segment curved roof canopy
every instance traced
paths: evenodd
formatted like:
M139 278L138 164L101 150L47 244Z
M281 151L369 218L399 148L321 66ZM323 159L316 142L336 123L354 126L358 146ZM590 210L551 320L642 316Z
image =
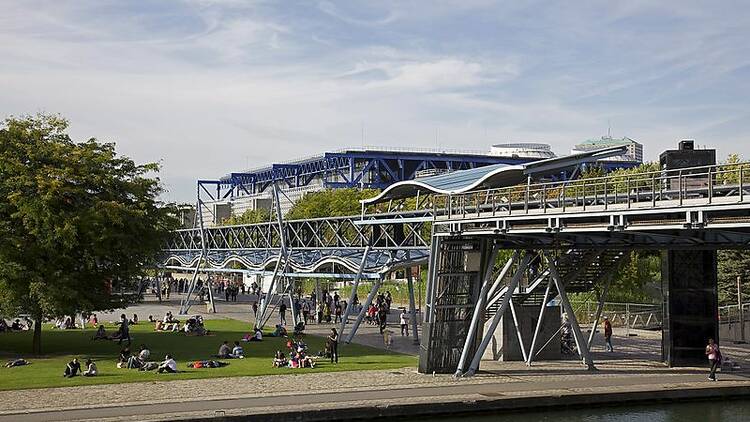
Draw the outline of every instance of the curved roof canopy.
M361 201L365 205L396 199L412 197L418 193L457 194L480 190L513 186L523 182L527 177L538 178L547 175L555 174L583 163L591 162L601 159L622 154L627 151L627 146L617 146L573 154L568 156L545 159L517 165L499 164L491 165L418 179L403 181L391 185L382 191L378 196Z

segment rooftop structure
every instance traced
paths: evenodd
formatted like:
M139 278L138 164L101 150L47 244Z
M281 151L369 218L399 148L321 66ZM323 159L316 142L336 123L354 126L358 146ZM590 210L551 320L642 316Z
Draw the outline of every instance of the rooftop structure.
M283 194L280 203L283 213L307 193L332 188L366 188L383 189L398 182L461 170L478 168L490 165L517 165L540 159L538 154L524 153L517 147L513 151L492 149L494 151L384 147L363 146L343 149L247 170L243 172L231 173L216 181L207 180L199 181L201 188L211 199L204 204L203 223L209 225L218 223L233 215L238 215L250 209L271 208L273 203L272 185L276 182ZM515 144L526 145L526 151L539 151L544 155L553 154L546 144Z
M606 162L630 162L640 164L643 162L643 145L628 137L618 138L613 138L608 135L600 138L592 139L587 140L579 144L575 145L571 152L573 154L582 152L586 152L614 146L627 146L627 152L619 156L607 158Z
M536 159L534 160L553 158L557 155L551 150L550 145L541 143L505 143L503 144L496 144L491 147L490 154L494 155L514 157Z

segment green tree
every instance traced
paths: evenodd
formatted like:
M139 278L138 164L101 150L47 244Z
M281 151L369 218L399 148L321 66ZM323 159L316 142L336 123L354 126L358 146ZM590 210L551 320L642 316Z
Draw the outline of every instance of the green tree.
M39 115L7 119L0 128L0 312L10 315L29 313L34 319L33 352L41 353L41 323L46 318L119 308L137 299L134 287L146 268L154 264L171 230L177 226L174 207L162 205L157 198L162 191L159 179L153 176L158 170L158 164L138 165L128 158L116 154L114 143L101 143L94 139L76 143L66 133L67 121L59 116Z
M750 303L750 251L744 250L720 250L717 257L718 263L718 291L719 301L721 305L735 305L738 303L737 290L737 277L741 277L742 285L742 293L743 303Z
M379 192L378 190L368 189L347 188L345 189L330 189L306 194L302 199L296 202L288 212L286 216L287 219L297 219L318 218L353 215L358 215L361 211L361 203L358 201L376 196Z
M270 219L270 211L266 209L256 209L252 210L247 210L242 214L238 216L232 216L227 219L220 224L224 225L231 225L252 224L268 222Z

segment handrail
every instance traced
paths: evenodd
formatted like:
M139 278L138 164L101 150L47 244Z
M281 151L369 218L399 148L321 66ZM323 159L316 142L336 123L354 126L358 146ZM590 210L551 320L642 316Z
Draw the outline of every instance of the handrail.
M525 215L536 209L546 214L549 208L558 208L564 211L570 206L581 206L585 210L587 206L602 205L605 210L611 205L622 204L628 209L637 204L649 203L655 209L658 201L675 200L682 206L688 199L705 198L710 205L715 197L739 197L740 202L744 201L744 189L748 183L744 179L750 162L713 165L621 175L608 175L594 178L526 184L451 195L435 195L433 199L434 215L455 217L480 216L483 211L496 215L500 212L509 215L517 211Z

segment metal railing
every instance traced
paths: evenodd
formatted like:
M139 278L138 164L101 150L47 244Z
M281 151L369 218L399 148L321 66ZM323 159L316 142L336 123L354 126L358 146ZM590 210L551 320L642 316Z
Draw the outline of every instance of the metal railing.
M450 219L494 216L556 213L565 212L570 208L580 211L640 208L655 208L688 204L710 204L716 201L745 202L750 180L750 163L736 163L668 170L661 170L634 174L618 175L563 181L528 184L459 194L437 195L433 198L433 213L438 219L446 218Z
M728 305L719 307L719 322L723 324L724 323L728 323L732 324L740 322L740 318L739 305ZM750 302L742 306L743 313L744 318L747 323L750 323Z
M656 329L661 327L663 321L662 304L619 303L605 302L602 311L600 322L606 315L614 327L623 327L627 329ZM576 316L580 324L592 324L596 316L596 312L598 304L596 301L577 302L573 301L571 303L576 310Z

